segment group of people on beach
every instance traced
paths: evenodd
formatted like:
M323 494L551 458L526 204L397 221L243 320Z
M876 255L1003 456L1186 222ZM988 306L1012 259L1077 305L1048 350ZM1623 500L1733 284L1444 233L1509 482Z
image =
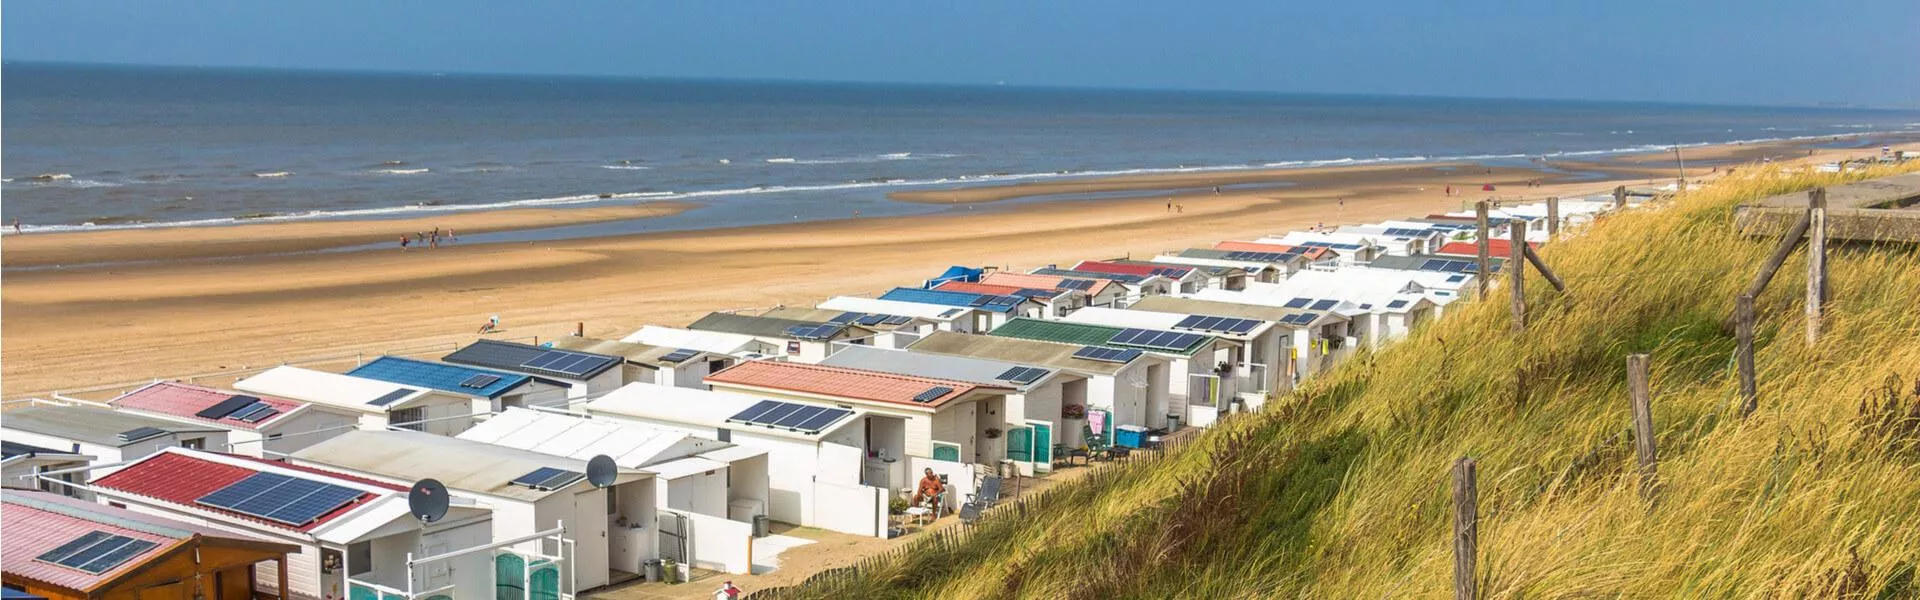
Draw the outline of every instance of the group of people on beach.
M440 244L443 237L450 243L458 240L452 229L447 229L443 235L440 228L436 227L431 232L416 232L410 237L405 234L401 235L399 241L400 248L404 251L413 246L426 246L430 248L437 248Z

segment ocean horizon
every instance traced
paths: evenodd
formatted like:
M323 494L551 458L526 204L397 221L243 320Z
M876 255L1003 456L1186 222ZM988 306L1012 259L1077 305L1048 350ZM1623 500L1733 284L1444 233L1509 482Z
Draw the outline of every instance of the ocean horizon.
M6 63L1 218L22 220L27 231L118 229L322 219L410 217L455 211L681 200L701 205L656 225L678 229L938 212L949 208L889 201L888 192L932 187L1114 175L1394 163L1583 159L1713 144L1920 131L1920 110L1320 94L565 76L450 74Z

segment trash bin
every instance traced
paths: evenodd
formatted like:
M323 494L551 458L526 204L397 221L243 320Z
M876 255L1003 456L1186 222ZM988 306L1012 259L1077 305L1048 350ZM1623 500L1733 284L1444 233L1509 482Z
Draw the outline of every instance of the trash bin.
M770 519L765 515L755 515L752 519L752 536L758 538L763 538L770 535Z
M1167 431L1170 432L1178 431L1182 426L1182 418L1180 415L1172 414L1167 415L1168 423Z
M646 581L651 582L659 582L663 580L664 572L661 559L648 559L643 561L643 574Z
M998 466L998 476L1004 479L1010 479L1018 476L1018 470L1016 465L1016 461L1009 459L1003 459Z

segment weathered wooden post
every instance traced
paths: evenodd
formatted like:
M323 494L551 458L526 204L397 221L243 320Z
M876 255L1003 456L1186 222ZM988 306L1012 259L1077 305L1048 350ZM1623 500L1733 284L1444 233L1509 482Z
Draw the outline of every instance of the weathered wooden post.
M1475 600L1477 596L1476 561L1477 557L1477 503L1476 462L1468 456L1457 459L1452 468L1454 513L1454 599L1459 600Z
M1483 200L1475 203L1475 208L1477 223L1477 270L1476 275L1479 297L1484 300L1490 289L1490 279L1492 275L1490 266L1489 229L1488 217L1489 207L1487 201Z
M1742 399L1742 404L1740 413L1743 418L1753 413L1757 408L1757 391L1753 350L1753 343L1755 316L1752 295L1742 294L1737 298L1735 311L1737 344L1736 357L1739 381L1739 392Z
M1807 319L1807 341L1810 346L1818 344L1824 317L1824 303L1827 297L1827 272L1825 256L1826 234L1826 188L1817 188L1809 192L1808 264L1806 315Z
M1532 248L1529 246L1522 249L1527 261L1541 274L1556 291L1565 292L1566 288L1564 283L1544 262Z
M1627 194L1625 185L1619 185L1613 190L1614 206L1617 209L1622 209L1626 207L1626 202Z
M1657 486L1657 454L1650 405L1650 393L1647 354L1634 354L1627 357L1628 382L1631 398L1636 452L1641 479L1643 496L1651 499Z
M1518 221L1509 221L1510 255L1507 259L1504 267L1509 273L1511 292L1512 328L1515 334L1524 332L1526 325L1526 309L1523 286L1527 262L1525 258L1525 252L1528 247L1526 243L1526 226Z
M1548 238L1549 241L1557 241L1557 236L1560 224L1559 205L1559 196L1550 196L1546 201L1547 216L1548 222L1547 226Z

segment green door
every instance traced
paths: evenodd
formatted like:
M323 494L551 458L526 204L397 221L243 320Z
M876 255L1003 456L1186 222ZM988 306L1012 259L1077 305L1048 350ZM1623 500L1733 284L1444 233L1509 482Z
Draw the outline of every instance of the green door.
M939 461L956 462L960 462L960 450L957 445L945 444L936 442L933 446L932 458Z
M544 561L535 566L531 573L528 591L530 600L559 600L559 573L555 564L549 561Z
M1034 451L1032 432L1028 427L1009 427L1006 433L1007 443L1006 455L1008 459L1021 462L1032 462Z
M523 576L524 578L525 561L520 556L509 553L501 553L495 558L496 568L496 600L525 600Z
M1029 423L1033 451L1031 461L1035 464L1036 470L1050 470L1053 444L1050 424L1037 422L1033 422Z

